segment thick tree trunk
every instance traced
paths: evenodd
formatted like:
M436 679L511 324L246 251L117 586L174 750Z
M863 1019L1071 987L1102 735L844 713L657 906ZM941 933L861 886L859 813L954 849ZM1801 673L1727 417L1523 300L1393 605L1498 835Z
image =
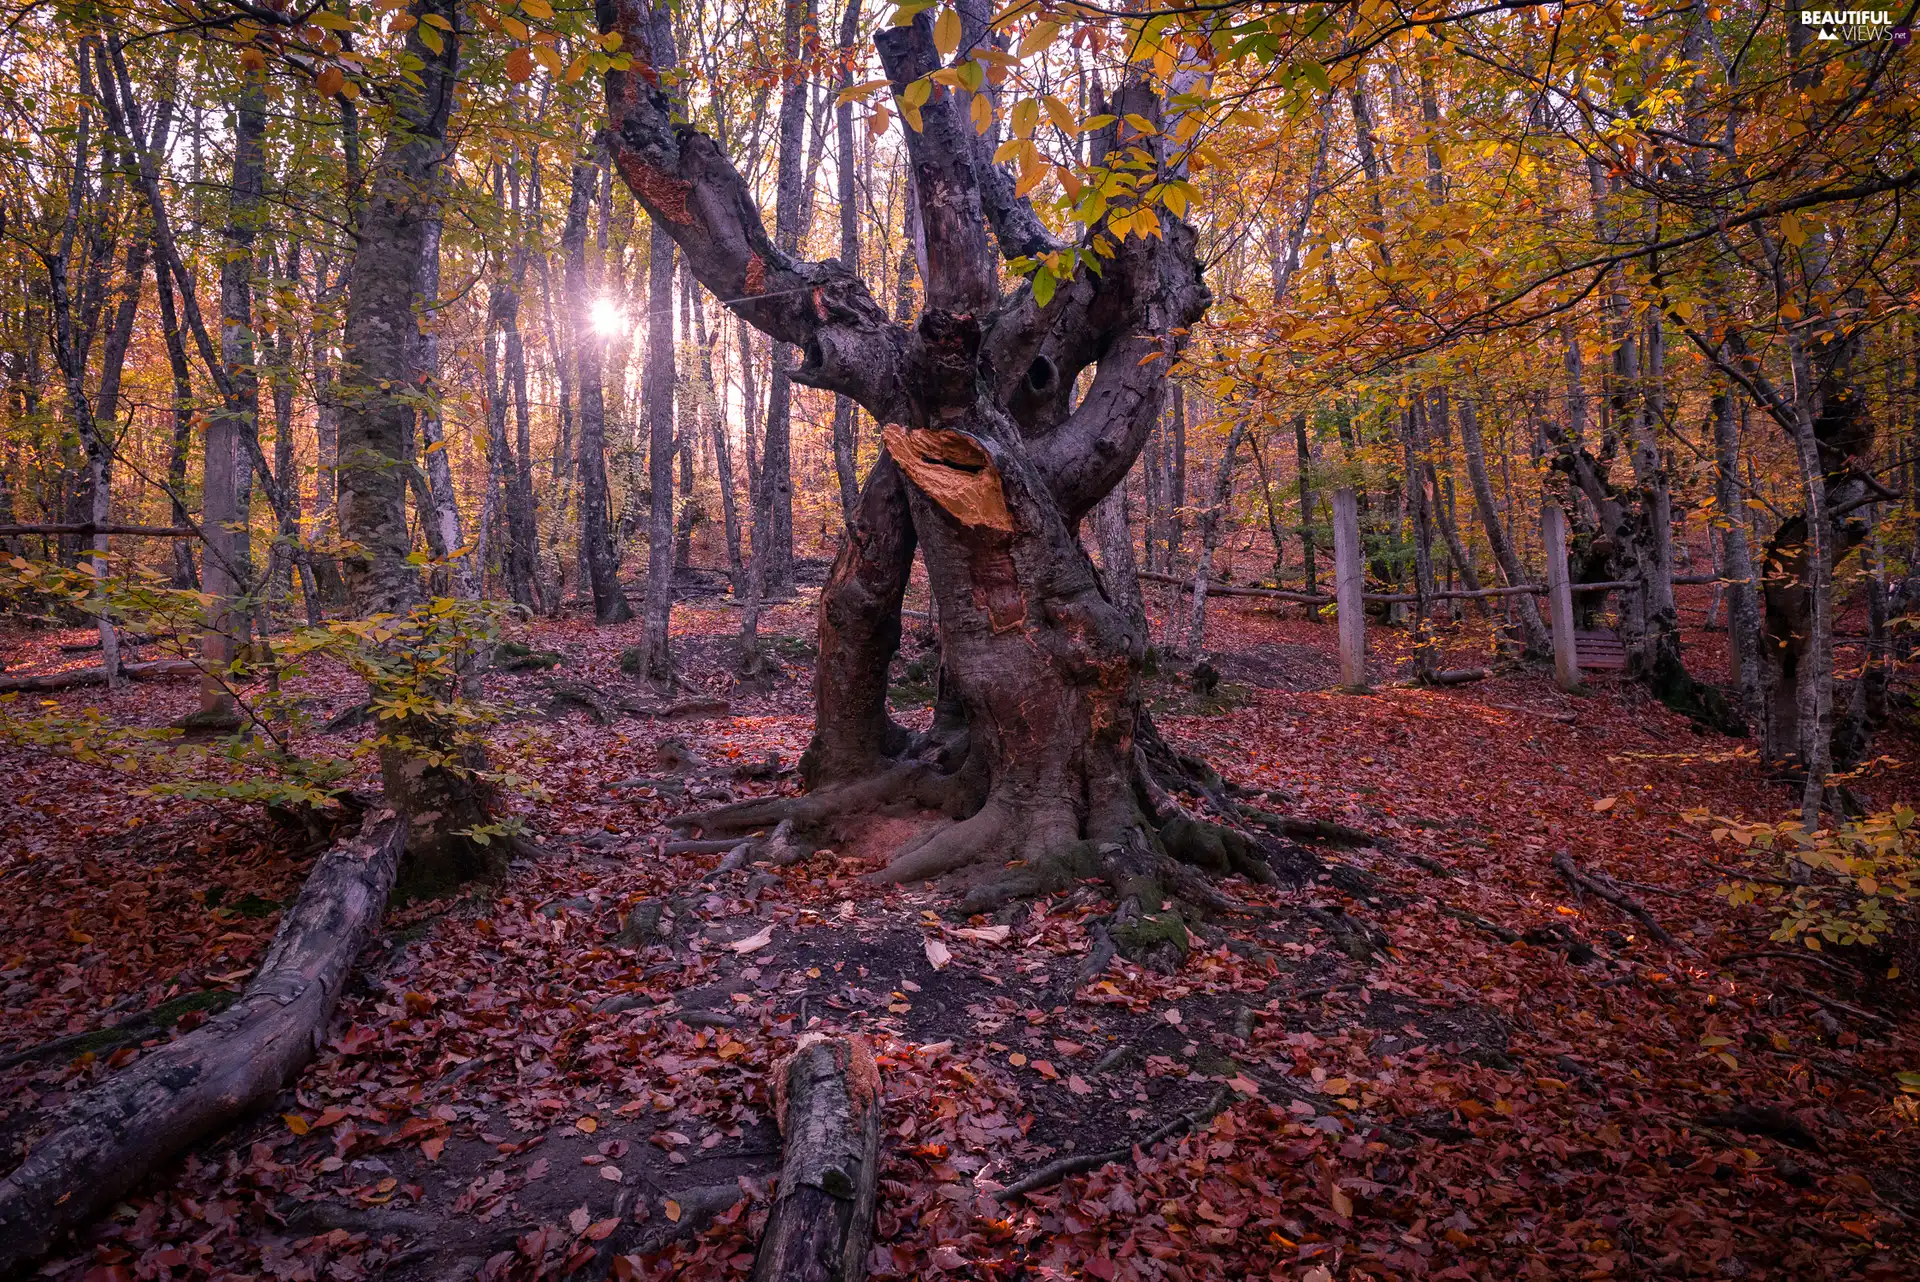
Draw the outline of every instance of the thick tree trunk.
M1095 536L1100 552L1100 576L1108 598L1122 611L1144 646L1148 631L1148 622L1136 566L1127 488L1123 482L1114 488L1094 509Z
M751 1276L751 1282L861 1282L866 1277L879 1170L879 1144L883 1105L879 1072L866 1040L858 1036L831 1040L808 1033L797 1050L776 1066L776 1106L784 1143L778 1184Z
M648 570L643 639L647 677L657 684L670 685L676 677L670 646L670 625L673 596L672 545L674 522L673 462L675 360L673 314L675 265L675 243L655 218L651 221L648 290L649 321L643 387L649 426L648 471L651 498L648 541Z
M563 235L565 258L565 289L572 331L578 418L577 474L579 479L580 534L597 625L622 624L633 616L619 583L617 561L611 536L605 450L605 406L602 375L605 338L595 330L585 251L586 223L597 172L595 165L582 160L573 165L569 205ZM671 298L668 294L666 325L671 333ZM671 393L669 389L667 410L671 414Z
M197 1030L143 1054L136 1063L66 1100L47 1120L53 1124L0 1185L0 1271L11 1274L56 1246L63 1234L98 1216L165 1162L274 1098L314 1055L357 955L374 932L392 886L406 828L389 813L370 820L360 834L330 850L315 866L241 998Z
M925 244L925 308L912 329L893 321L843 261L800 262L768 236L736 171L707 136L674 124L666 13L624 0L609 15L637 69L607 77L616 162L633 192L680 246L688 269L747 321L800 352L795 381L851 397L884 428L885 453L866 483L822 599L815 737L803 764L812 792L688 819L721 830L783 816L813 826L853 809L920 804L953 817L876 875L894 881L955 874L979 902L1103 875L1119 896L1157 912L1165 884L1180 884L1176 859L1199 856L1167 787L1206 786L1158 739L1139 707L1144 638L1105 594L1076 529L1133 465L1163 401L1167 364L1209 302L1196 259L1194 230L1168 215L1161 237L1127 237L1099 275L1082 272L1041 309L1024 283L1002 298L991 235L1004 253L1052 252L1057 244L1005 174L992 175L990 147L970 126L960 94L936 85L907 138ZM900 633L899 605L918 546L938 605L943 688L932 731L916 738L896 728L886 714L886 672ZM938 68L929 12L877 37L895 92ZM1160 114L1145 83L1126 84L1094 146L1097 161L1117 146L1161 147L1124 120ZM768 513L773 445L756 506ZM1252 868L1212 843L1219 865Z

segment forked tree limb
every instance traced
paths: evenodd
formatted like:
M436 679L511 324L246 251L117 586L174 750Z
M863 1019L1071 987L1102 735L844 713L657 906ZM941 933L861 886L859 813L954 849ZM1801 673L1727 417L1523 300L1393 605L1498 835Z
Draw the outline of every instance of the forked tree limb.
M269 1102L315 1055L355 959L376 929L393 884L408 826L383 809L357 834L322 855L282 921L256 974L236 1003L184 1037L148 1052L135 1065L68 1099L52 1116L53 1128L0 1184L0 1275L13 1276L18 1268L51 1250L62 1234L93 1219L160 1165L247 1113Z
M877 1188L881 1107L879 1072L866 1039L856 1036L829 1039L813 1035L775 1068L776 1102L785 1142L777 1190L751 1274L752 1282L862 1282L866 1274Z

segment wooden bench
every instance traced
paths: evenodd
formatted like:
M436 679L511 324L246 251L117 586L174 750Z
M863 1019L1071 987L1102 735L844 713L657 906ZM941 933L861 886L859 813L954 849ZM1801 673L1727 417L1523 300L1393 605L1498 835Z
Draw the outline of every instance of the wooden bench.
M1575 651L1579 668L1584 671L1624 671L1627 665L1624 645L1616 631L1609 630L1580 630L1575 632Z

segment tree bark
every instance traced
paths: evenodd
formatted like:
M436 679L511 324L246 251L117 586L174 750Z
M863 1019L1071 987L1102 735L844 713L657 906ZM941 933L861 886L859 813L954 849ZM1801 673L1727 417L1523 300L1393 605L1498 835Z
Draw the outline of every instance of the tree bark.
M0 1272L11 1272L54 1248L64 1234L101 1214L160 1165L273 1098L313 1058L357 955L373 934L393 884L406 827L387 812L322 857L287 911L259 968L238 1000L198 1029L145 1054L133 1065L65 1101L49 1118L53 1128L0 1185Z
M648 472L651 495L648 543L648 570L643 639L647 677L658 685L672 685L676 675L670 647L670 626L673 597L672 543L674 528L674 494L673 487L675 359L673 313L676 244L655 216L650 222L648 293L649 321L643 391L649 422Z
M191 719L199 727L238 728L239 712L228 684L218 676L233 662L247 627L242 598L252 590L250 544L247 529L251 472L244 457L246 441L258 439L259 391L254 352L252 294L253 245L265 215L264 184L265 72L249 72L236 104L229 215L219 276L220 292L219 358L224 383L221 409L208 418L204 447L202 517L206 548L203 585L214 601L201 649L202 664L210 673L202 685L200 710Z
M776 1099L784 1144L778 1185L751 1275L751 1282L862 1282L866 1275L877 1189L882 1102L879 1072L866 1040L858 1036L830 1040L808 1033L797 1050L776 1067Z
M869 476L822 598L815 736L803 765L813 790L804 797L757 802L687 821L722 829L780 814L808 824L879 804L937 806L954 818L875 876L909 881L955 873L976 903L1101 874L1121 897L1158 909L1162 880L1175 885L1178 841L1157 839L1180 814L1166 786L1192 782L1140 710L1141 637L1104 594L1076 527L1131 469L1164 399L1166 365L1208 303L1191 227L1163 213L1161 237L1128 236L1099 274L1080 273L1041 308L1023 281L1003 297L992 240L1049 250L1054 243L1006 175L988 182L958 93L936 85L906 138L926 247L924 309L913 328L894 322L843 261L800 262L769 237L738 174L708 137L675 122L664 15L641 0L620 0L606 15L636 67L607 77L616 162L633 192L680 246L687 268L749 323L799 350L796 382L847 395L884 427L885 459ZM938 606L943 691L932 731L915 739L886 717L886 667L900 634L899 602L919 547ZM929 12L876 38L895 93L939 67ZM1160 148L1159 135L1141 136L1125 117L1161 115L1147 84L1129 80L1102 109L1115 117L1095 141L1096 160L1118 146Z
M444 429L437 311L439 306L442 221L436 217L428 223L421 265L421 296L427 323L420 327L420 340L416 355L417 385L425 394L420 414L421 436L425 443L424 470L436 556L446 563L434 569L431 582L435 593L472 599L477 596L472 557L467 553Z
M840 102L836 109L836 135L838 154L838 206L841 260L849 270L856 273L860 270L860 245L855 197L854 123L851 102ZM844 518L850 525L858 501L859 485L856 462L857 413L850 396L836 394L833 424L833 453ZM848 0L841 23L838 47L841 60L840 88L843 92L851 86L854 48L859 34L861 0Z
M579 480L580 533L597 625L614 625L630 620L633 613L619 585L618 566L611 535L605 449L605 406L602 376L605 339L595 330L585 248L587 216L596 185L597 166L583 159L573 164L568 210L563 233L565 260L565 289L572 330L578 424L577 473ZM671 293L666 300L666 328L671 333ZM672 399L670 386L665 398L670 416ZM647 388L650 401L657 389Z
M1194 573L1192 593L1193 598L1186 640L1186 651L1196 662L1204 656L1204 645L1207 587L1212 575L1213 561L1229 521L1232 496L1233 476L1238 448L1246 433L1247 418L1243 415L1237 418L1230 432L1213 479L1212 501L1201 517L1200 528L1201 548Z
M1458 418L1469 479L1479 514L1496 562L1508 587L1518 587L1531 582L1508 536L1489 478L1476 404L1471 398L1459 398ZM1530 596L1521 596L1517 605L1525 652L1535 658L1544 658L1552 654L1552 645L1537 605Z

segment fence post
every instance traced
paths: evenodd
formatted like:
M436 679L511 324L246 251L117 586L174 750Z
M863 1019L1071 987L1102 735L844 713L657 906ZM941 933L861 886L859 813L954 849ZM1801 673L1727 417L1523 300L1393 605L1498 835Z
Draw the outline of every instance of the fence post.
M1580 687L1581 681L1575 642L1574 619L1566 540L1565 514L1557 505L1548 502L1542 510L1542 527L1547 569L1548 591L1556 680L1562 690L1573 691Z
M1350 690L1367 689L1364 589L1365 585L1365 562L1361 544L1356 495L1349 486L1335 490L1333 501L1336 571L1336 599L1342 686Z

